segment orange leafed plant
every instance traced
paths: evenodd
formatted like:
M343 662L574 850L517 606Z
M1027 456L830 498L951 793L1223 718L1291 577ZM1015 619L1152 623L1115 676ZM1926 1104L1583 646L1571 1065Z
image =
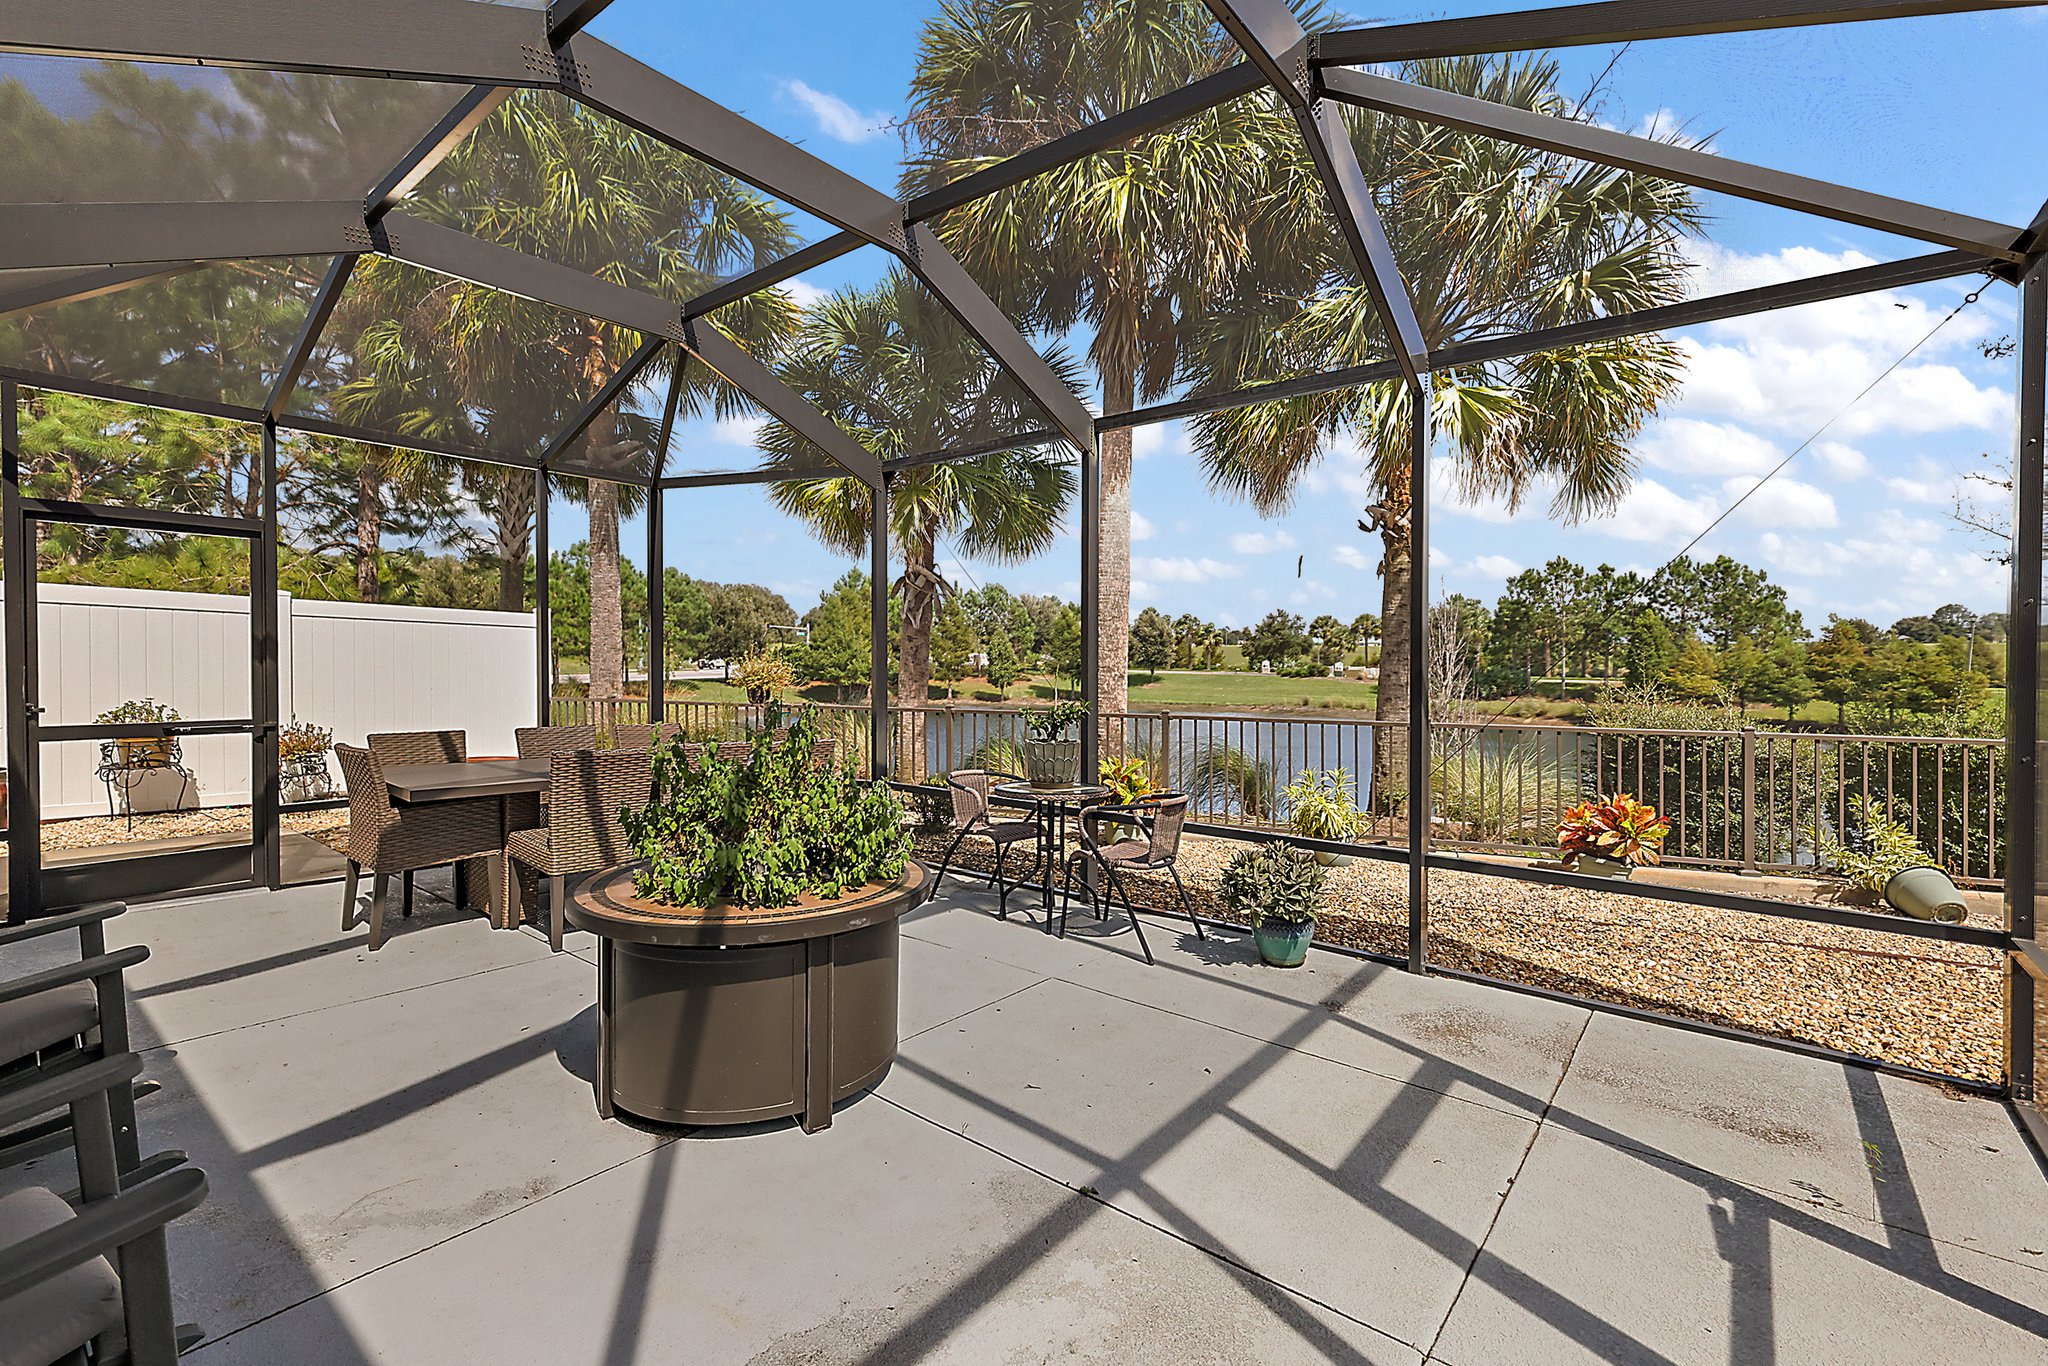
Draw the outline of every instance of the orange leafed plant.
M1558 828L1558 841L1561 854L1567 861L1585 854L1638 865L1659 863L1661 845L1672 829L1670 820L1660 817L1654 807L1637 801L1631 794L1618 794L1587 801L1568 810Z

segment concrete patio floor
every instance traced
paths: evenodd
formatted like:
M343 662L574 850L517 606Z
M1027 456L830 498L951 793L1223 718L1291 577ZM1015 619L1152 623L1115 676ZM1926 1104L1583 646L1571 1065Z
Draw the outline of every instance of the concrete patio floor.
M1159 965L1139 962L1129 935L1079 920L1066 942L989 914L993 899L949 882L947 895L905 922L901 1061L876 1091L842 1107L830 1131L654 1132L598 1120L591 1103L594 971L582 935L559 957L531 932L499 932L430 898L376 956L336 930L340 891L331 885L139 907L110 927L115 943L148 943L154 956L133 974L138 1043L163 1091L142 1104L144 1149L183 1148L212 1178L209 1204L174 1227L171 1246L180 1313L208 1330L201 1364L1035 1362L2034 1361L2048 1352L2048 1183L2004 1108L1907 1081L1473 985L1422 978L1320 952L1292 973L1261 968L1243 935L1151 929ZM68 1185L63 1161L32 1175Z

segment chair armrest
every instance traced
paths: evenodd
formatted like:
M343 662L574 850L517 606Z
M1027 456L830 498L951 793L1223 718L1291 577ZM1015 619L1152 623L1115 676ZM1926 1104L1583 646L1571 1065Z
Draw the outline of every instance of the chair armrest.
M0 947L65 930L78 928L123 914L127 909L125 903L118 901L106 901L92 904L63 914L30 921L19 925L0 928Z
M209 1187L204 1173L194 1168L182 1168L157 1177L113 1197L90 1203L75 1216L59 1225L0 1250L0 1301L6 1300L96 1256L107 1255L193 1210L204 1200Z
M120 973L146 960L151 954L146 946L136 945L10 980L0 981L0 1005L74 982L89 981Z
M123 1053L32 1082L16 1090L0 1093L0 1130L4 1130L94 1094L126 1086L141 1074L143 1063L135 1053Z

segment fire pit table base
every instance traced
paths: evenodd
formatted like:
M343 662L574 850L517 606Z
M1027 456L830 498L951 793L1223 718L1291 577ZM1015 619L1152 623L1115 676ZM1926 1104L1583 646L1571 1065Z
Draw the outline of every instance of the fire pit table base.
M568 920L599 935L597 1100L599 1111L676 1125L735 1124L797 1116L806 1132L828 1127L834 1105L877 1084L895 1061L897 1042L899 916L923 900L926 872L913 863L897 883L861 889L847 898L770 911L659 907L632 896L632 869L595 875L574 889Z

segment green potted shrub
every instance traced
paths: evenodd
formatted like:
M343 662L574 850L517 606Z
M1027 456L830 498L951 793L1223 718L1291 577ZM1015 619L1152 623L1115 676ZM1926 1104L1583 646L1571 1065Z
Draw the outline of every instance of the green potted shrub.
M1275 967L1298 967L1307 955L1328 873L1311 852L1283 842L1272 842L1239 852L1230 860L1221 877L1219 888L1222 900L1234 917L1250 922L1261 960Z
M624 809L620 818L632 848L647 862L634 881L639 897L660 905L780 907L806 897L829 901L864 885L893 883L903 877L912 845L897 798L885 782L858 779L850 765L812 762L818 737L816 708L805 707L785 733L763 730L752 737L746 757L721 757L714 747L693 752L679 738L653 750L653 800L643 807Z
M733 681L744 689L750 705L760 706L768 704L795 685L794 670L786 660L776 655L756 653L742 659L732 675Z
M1065 700L1026 712L1025 721L1030 738L1021 745L1026 775L1032 786L1044 789L1076 787L1080 781L1081 744L1077 728L1089 715L1088 704L1075 700Z
M163 766L172 760L175 741L170 737L143 737L119 738L113 741L121 766L130 768ZM171 723L181 719L178 710L149 697L126 701L98 716L96 721L102 725Z
M1302 770L1283 790L1289 806L1289 824L1296 834L1306 839L1336 842L1351 841L1366 825L1366 818L1353 801L1351 781L1347 770L1339 768L1328 770ZM1315 857L1324 867L1343 867L1353 862L1351 856L1317 850Z
M1660 817L1653 806L1637 801L1631 794L1615 794L1586 801L1567 811L1557 830L1561 858L1572 871L1595 876L1625 879L1634 867L1661 862L1661 845L1672 829L1668 819Z
M1882 899L1895 909L1916 918L1958 923L1967 917L1967 906L1953 880L1933 863L1909 826L1893 817L1887 804L1863 795L1855 799L1846 831L1839 840L1819 824L1810 831L1824 868L1844 882L1847 893L1868 900Z

